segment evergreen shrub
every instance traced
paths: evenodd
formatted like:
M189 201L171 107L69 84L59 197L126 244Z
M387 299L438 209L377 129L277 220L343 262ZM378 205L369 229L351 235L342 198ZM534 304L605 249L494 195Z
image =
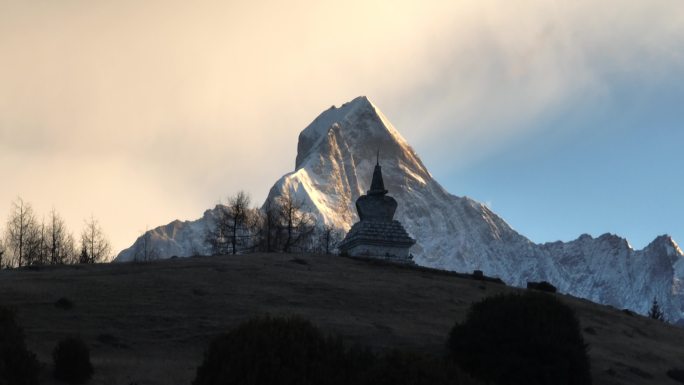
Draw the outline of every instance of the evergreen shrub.
M581 334L579 322L572 309L553 296L541 293L528 292L522 295L516 294L500 295L487 298L472 305L464 322L453 327L448 340L448 347L452 359L467 372L480 379L502 385L533 385L537 384L570 385L591 385L590 365L586 345Z
M88 347L82 339L74 337L70 337L60 341L53 351L54 371L54 377L59 380L72 384L81 384L86 382L92 377L93 369L90 359L90 355Z
M199 367L193 385L343 385L351 384L360 385L447 385L474 384L460 369L449 368L445 360L415 353L395 350L385 354L377 354L364 347L346 348L340 339L325 336L307 320L297 317L283 318L261 317L247 321L231 331L212 340L202 363Z
M6 307L0 306L0 384L25 385L34 385L38 383L37 375L39 368L38 362L34 354L28 351L25 345L24 334L22 329L16 322L15 313Z

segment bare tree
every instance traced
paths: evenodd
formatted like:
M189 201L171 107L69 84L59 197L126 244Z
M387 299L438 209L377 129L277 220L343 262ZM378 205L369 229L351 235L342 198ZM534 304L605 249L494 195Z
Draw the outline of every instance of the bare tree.
M9 263L20 267L26 264L29 264L32 259L35 252L36 222L32 207L19 196L11 205L11 211L7 223L6 235L7 247L11 253L12 261Z
M83 264L90 263L90 257L89 257L86 244L83 238L81 240L81 249L77 262Z
M37 223L35 230L32 235L30 244L31 248L29 254L29 265L44 265L49 263L48 258L49 251L48 247L46 229L45 221L43 217L39 225Z
M22 266L26 266L35 265L39 264L41 240L40 239L41 231L40 225L34 220L31 226L27 227L27 231L24 235L23 246L23 251Z
M250 203L250 196L242 190L236 194L228 198L226 205L217 205L215 209L216 213L214 221L211 227L208 227L205 237L205 241L211 247L213 255L221 255L230 253L234 255L240 252L251 248L250 242L254 236L254 228L257 221L255 211L249 207Z
M214 217L212 223L209 223L205 231L205 242L209 247L211 251L211 255L224 255L229 253L230 249L230 219L227 207L219 203L214 210Z
M310 241L315 229L315 217L309 213L302 210L303 203L294 196L290 191L286 189L281 196L278 197L278 201L280 217L280 225L284 230L284 241L282 249L283 252L290 252L296 250L303 251L306 247L306 243Z
M238 243L241 246L245 246L248 242L251 236L249 226L253 221L250 208L250 198L248 194L243 191L239 191L236 195L229 197L227 206L228 212L231 246L233 256L237 253Z
M326 224L319 229L319 240L320 250L326 254L331 254L332 252L337 246L341 239L341 235L337 228L329 224Z
M5 265L4 257L6 250L2 238L0 238L0 269L1 269L6 266Z
M152 233L146 228L136 245L134 255L134 261L148 261L155 260L160 258L159 252L152 242Z
M269 196L259 212L257 225L258 229L258 243L262 251L273 252L279 249L279 242L281 238L280 215L280 209L275 199Z
M51 264L59 264L72 263L76 262L75 248L73 235L69 233L63 220L53 207L50 213L45 237L47 248L47 262Z
M81 235L82 245L82 249L80 261L82 263L96 263L109 260L110 254L110 245L103 232L97 220L92 215L89 219L85 221L85 227Z
M76 245L74 235L68 232L63 240L62 250L61 254L58 253L59 258L61 258L59 263L66 264L74 264L78 263L78 254L76 249Z
M290 191L286 190L279 196L273 194L268 197L257 214L256 228L255 232L259 249L268 252L273 252L277 251L288 252L312 250L315 245L314 239L315 231L315 217L302 209L303 203L294 197Z

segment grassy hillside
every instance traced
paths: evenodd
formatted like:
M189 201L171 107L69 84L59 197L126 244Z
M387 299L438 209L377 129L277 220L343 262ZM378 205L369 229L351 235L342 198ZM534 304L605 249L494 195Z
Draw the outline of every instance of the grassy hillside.
M452 274L338 257L263 254L239 256L178 259L143 263L48 267L38 270L0 271L0 304L14 306L26 333L28 346L46 366L50 364L52 350L58 340L71 335L81 335L91 347L91 356L95 370L92 384L190 384L210 338L253 316L268 313L273 315L296 314L307 318L325 331L336 333L349 342L370 345L374 348L405 347L420 351L442 353L448 332L455 322L463 319L470 303L493 294L518 290L496 283L479 281ZM577 311L589 347L595 384L678 384L664 374L670 368L684 368L684 330L611 308L570 297L559 296ZM57 307L54 302L65 297L75 305L69 310ZM43 383L52 383L46 368Z

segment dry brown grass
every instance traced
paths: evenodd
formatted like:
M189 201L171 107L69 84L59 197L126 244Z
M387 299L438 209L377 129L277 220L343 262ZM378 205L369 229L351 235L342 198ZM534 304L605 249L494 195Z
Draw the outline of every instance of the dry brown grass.
M403 347L436 353L442 353L448 332L455 322L463 319L470 303L492 294L517 290L499 284L474 280L455 275L338 257L273 254L178 259L136 264L49 267L38 270L0 271L0 303L17 308L19 322L25 329L28 346L45 366L42 383L52 383L49 374L52 350L59 339L78 334L90 345L94 371L93 384L190 384L210 338L255 315L302 315L324 330L340 335L351 344L369 345L376 349ZM666 371L674 367L684 368L684 330L587 301L561 296L579 315L589 345L595 384L678 384L666 376ZM62 297L73 301L73 308L67 310L54 305Z

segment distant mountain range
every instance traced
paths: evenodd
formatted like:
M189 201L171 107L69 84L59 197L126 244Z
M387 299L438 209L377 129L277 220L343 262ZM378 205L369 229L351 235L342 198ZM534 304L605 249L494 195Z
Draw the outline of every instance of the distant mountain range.
M546 280L558 287L559 291L601 303L646 314L654 298L658 300L668 319L673 322L682 319L683 301L684 254L670 236L660 236L642 250L634 250L625 239L608 233L596 238L584 234L574 241L536 244L518 233L486 206L467 197L458 197L447 192L431 175L416 153L377 107L365 97L359 97L337 108L332 107L321 114L300 133L295 170L281 177L270 190L269 197L275 197L288 190L304 203L304 209L315 215L321 223L330 224L346 232L358 218L353 204L369 187L378 148L386 187L398 202L397 217L417 243L411 250L417 264L443 269L467 272L480 269L487 275L499 277L511 285L524 286L527 281ZM115 261L133 260L134 251L146 236L161 256L187 256L207 251L203 241L204 230L215 214L215 209L205 211L203 218L193 221L175 221L151 230L118 255Z

